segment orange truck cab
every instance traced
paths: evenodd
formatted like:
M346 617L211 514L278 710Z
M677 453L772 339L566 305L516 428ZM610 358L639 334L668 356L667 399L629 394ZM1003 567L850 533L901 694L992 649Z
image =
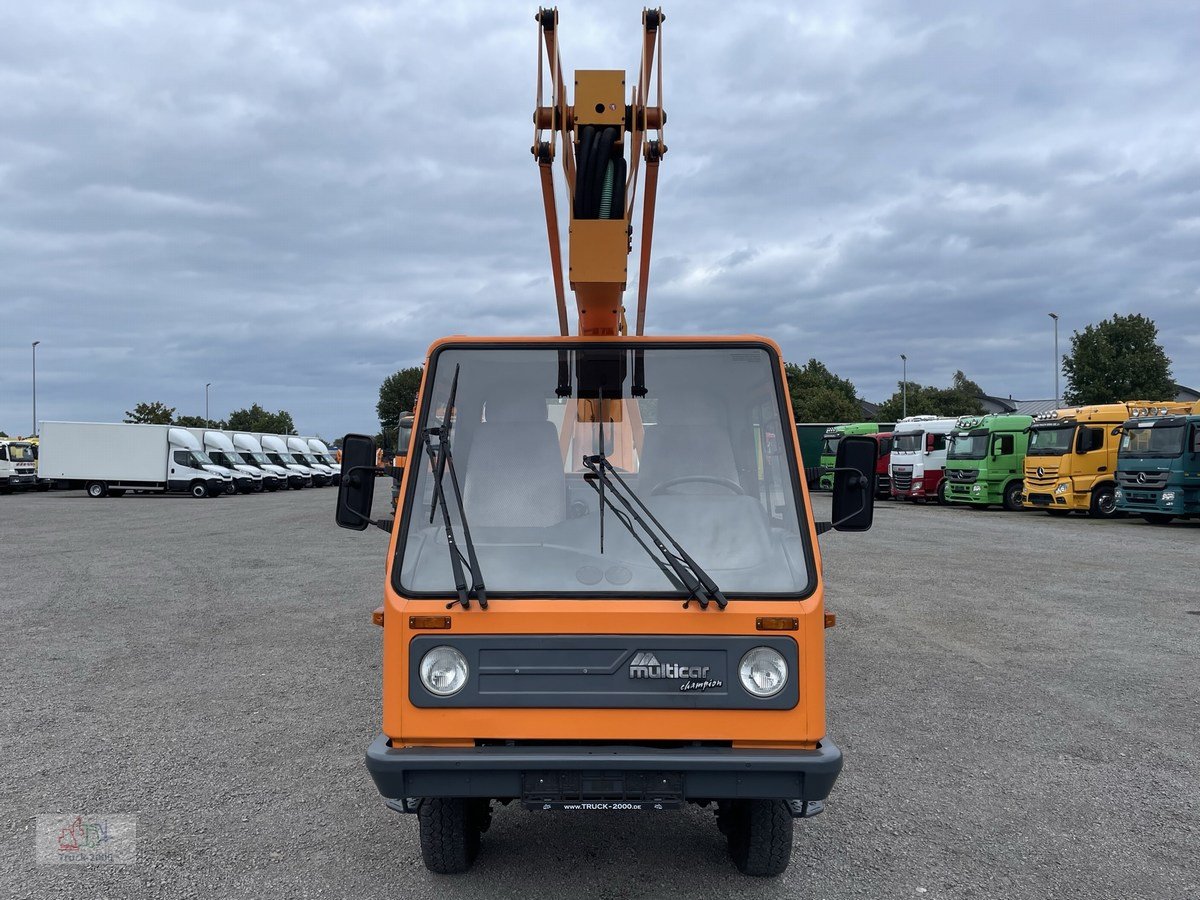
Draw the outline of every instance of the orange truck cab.
M391 531L382 613L383 639L383 732L367 750L367 767L389 807L419 815L424 862L436 872L461 872L471 865L494 801L545 811L663 811L689 803L713 806L739 869L752 875L778 874L788 864L794 819L819 813L842 766L842 754L826 733L824 697L824 605L818 533L828 527L859 531L871 525L876 446L872 438L845 438L839 450L833 524L813 522L779 348L759 337L447 338L430 348L395 521L378 523ZM370 521L373 444L368 437L347 435L338 524L361 529Z

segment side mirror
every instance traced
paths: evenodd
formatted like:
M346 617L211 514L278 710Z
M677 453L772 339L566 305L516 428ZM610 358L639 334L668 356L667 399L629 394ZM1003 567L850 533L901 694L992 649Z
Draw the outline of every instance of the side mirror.
M935 436L931 433L927 433L925 436L925 453L933 453L935 446Z
M847 436L843 438L838 446L832 496L832 509L833 529L841 531L867 531L872 527L874 506L875 441L868 437Z
M338 527L361 531L372 523L370 517L374 491L376 451L373 438L358 434L347 434L343 441L343 476L340 481L335 518Z

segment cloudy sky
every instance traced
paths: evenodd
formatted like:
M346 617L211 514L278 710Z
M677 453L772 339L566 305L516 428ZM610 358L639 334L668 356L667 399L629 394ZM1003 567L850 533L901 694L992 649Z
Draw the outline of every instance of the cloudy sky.
M162 400L184 413L203 414L204 384L211 381L213 415L255 402L291 410L302 432L374 431L378 383L392 370L419 362L429 341L448 333L546 334L556 328L536 168L529 153L535 70L535 3L100 0L91 2L0 4L0 430L30 428L30 341L38 346L38 418L115 421L138 400ZM1023 398L1053 397L1051 310L1061 314L1063 347L1071 331L1119 311L1154 317L1180 383L1200 385L1200 36L1194 3L1005 0L1001 3L831 0L737 5L688 1L666 7L665 78L669 152L662 169L648 331L760 333L775 337L793 361L817 356L875 400L894 391L903 351L913 380L943 385L959 367L991 392ZM641 2L562 3L564 62L569 68L636 68Z

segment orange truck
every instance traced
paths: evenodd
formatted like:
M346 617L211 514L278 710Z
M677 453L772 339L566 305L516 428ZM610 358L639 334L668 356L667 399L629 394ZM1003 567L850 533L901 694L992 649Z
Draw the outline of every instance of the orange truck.
M568 103L559 59L557 11L539 11L539 71L548 66L551 101L536 108L534 152L541 174L561 331L552 337L445 337L429 347L394 520L371 519L375 477L396 472L376 467L373 440L363 435L345 436L337 524L360 531L373 524L390 533L382 607L383 731L367 750L366 765L388 806L418 818L422 857L435 873L469 870L496 804L515 803L546 814L666 814L688 803L712 807L738 869L749 875L778 875L789 864L795 820L820 813L842 766L842 754L826 732L824 690L825 603L818 535L827 530L860 531L871 527L876 446L871 437L845 437L839 445L830 522L816 522L806 486L780 349L757 335L645 337L643 329L655 193L665 114L646 89L661 58L661 10L644 12L641 69L627 102L622 71L575 71L574 103ZM568 331L551 164L561 159L571 200L568 267L578 313L578 334ZM638 164L645 163L638 313L630 335L623 304Z

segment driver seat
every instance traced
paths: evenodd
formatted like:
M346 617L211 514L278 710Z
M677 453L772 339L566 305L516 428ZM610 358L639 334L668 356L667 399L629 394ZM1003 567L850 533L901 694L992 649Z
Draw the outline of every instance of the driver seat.
M659 421L646 429L642 450L638 484L641 495L646 498L656 486L675 478L694 475L722 478L740 484L735 458L722 410L694 395L671 400L665 397L659 400ZM669 493L732 496L730 489L717 484L691 482L671 487Z

